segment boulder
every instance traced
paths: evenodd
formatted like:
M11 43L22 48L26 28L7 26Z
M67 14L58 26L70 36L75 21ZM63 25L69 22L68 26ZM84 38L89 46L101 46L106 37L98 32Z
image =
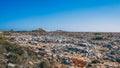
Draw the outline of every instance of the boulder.
M79 44L77 45L79 46L86 47L91 44L85 43L81 43Z
M10 67L14 68L15 66L15 64L9 63L8 62L8 67Z

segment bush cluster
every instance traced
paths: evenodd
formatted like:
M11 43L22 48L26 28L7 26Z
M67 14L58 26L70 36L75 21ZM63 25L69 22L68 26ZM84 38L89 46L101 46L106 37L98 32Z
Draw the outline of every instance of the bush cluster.
M94 40L103 40L103 37L102 36L98 36L94 38L91 39Z
M12 63L16 64L16 63L20 62L20 60L18 54L12 53L7 56L8 62L9 64L9 62Z
M39 65L40 68L51 68L50 62L47 60L43 60Z

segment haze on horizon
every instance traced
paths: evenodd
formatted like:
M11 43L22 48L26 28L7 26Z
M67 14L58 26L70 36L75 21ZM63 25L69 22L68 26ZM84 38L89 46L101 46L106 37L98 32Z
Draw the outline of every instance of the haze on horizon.
M0 30L8 30L12 29L17 30L32 30L37 28L41 28L49 30L56 30L75 31L82 31L105 32L120 32L120 0L0 0Z

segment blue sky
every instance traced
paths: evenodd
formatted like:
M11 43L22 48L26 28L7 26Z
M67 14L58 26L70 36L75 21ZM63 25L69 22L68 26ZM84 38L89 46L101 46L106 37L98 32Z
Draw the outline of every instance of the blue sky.
M120 32L120 0L0 0L0 30L8 30L12 29L17 30L30 30L38 28L43 28L49 30L57 30L76 31L88 31L107 32Z

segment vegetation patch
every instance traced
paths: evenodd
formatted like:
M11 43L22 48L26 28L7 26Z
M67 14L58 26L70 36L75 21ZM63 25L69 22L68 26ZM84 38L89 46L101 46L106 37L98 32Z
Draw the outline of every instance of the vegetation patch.
M97 37L92 38L92 40L103 40L105 39L101 36L97 36Z
M100 61L98 60L92 60L92 62L90 63L97 64L95 63L100 63Z
M51 68L50 62L48 60L44 60L40 63L39 67L42 68Z
M16 64L16 63L20 62L20 60L18 54L12 53L7 56L8 62Z

